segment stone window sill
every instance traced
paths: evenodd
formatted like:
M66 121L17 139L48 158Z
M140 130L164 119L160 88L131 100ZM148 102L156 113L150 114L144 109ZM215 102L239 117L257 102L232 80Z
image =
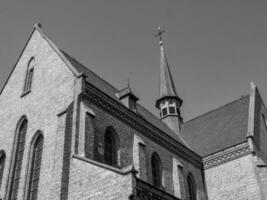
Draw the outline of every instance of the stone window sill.
M94 165L105 169L110 170L119 174L123 175L127 175L129 173L136 173L138 172L134 169L133 165L130 165L127 167L122 168L122 169L107 165L103 163L97 162L99 161L92 160L88 158L82 157L75 154L71 156L74 158Z

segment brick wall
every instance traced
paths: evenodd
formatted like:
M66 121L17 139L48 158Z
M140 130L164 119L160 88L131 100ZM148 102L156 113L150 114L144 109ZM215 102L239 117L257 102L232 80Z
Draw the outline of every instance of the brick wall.
M106 168L98 166L89 162L84 161L76 158L73 158L71 163L69 193L69 200L127 200L132 193L133 189L132 183L133 181L131 172L125 175L123 175Z
M78 159L72 158L72 150L74 142L79 144L78 153L82 152L80 156L93 158L99 162L103 162L104 144L104 135L107 127L111 126L116 131L119 141L119 150L118 154L119 168L124 168L130 166L134 163L134 157L139 157L139 153L134 151L134 135L136 135L144 141L145 147L142 157L139 161L141 168L145 166L146 170L143 170L148 182L151 183L151 168L150 159L153 152L157 152L161 158L163 169L163 189L171 194L175 194L174 190L173 157L182 163L184 176L189 172L193 174L196 180L198 192L198 199L205 199L202 173L200 168L183 159L176 156L159 145L149 139L144 137L134 129L85 99L83 103L95 114L89 118L77 118L79 126L78 129L80 134L78 140L72 131L77 127L72 127L72 123L77 119L72 119L72 103L76 97L74 97L75 79L72 73L54 50L36 29L32 35L13 72L0 98L0 119L1 123L0 136L0 146L6 153L6 161L2 185L0 192L0 198L3 198L7 189L10 164L16 127L21 116L26 115L28 119L28 128L26 139L19 190L18 199L23 199L25 183L25 179L29 155L30 141L37 130L41 130L44 135L44 144L38 198L39 200L46 199L127 199L132 192L132 175L129 174L123 175ZM32 56L34 56L36 65L34 71L32 91L24 97L21 96L25 78L27 63ZM80 109L77 115L81 116ZM186 184L184 184L185 190L187 190ZM83 124L81 120L85 121ZM142 162L146 160L145 164Z
M146 165L146 178L148 183L152 183L151 162L151 157L154 152L157 152L161 160L162 164L163 173L162 174L162 181L163 187L162 189L171 194L177 196L177 194L174 190L175 186L174 183L174 179L180 180L178 174L174 174L174 170L178 169L178 165L173 165L173 162L174 158L179 161L181 167L182 165L183 171L183 175L185 180L188 173L191 172L193 175L195 179L197 186L197 195L199 200L206 199L205 195L205 191L204 189L202 172L200 168L168 151L159 145L150 140L151 139L146 138L140 134L136 133L140 137L141 137L145 145L146 154L145 155L146 158L142 161L139 162L142 167L143 163ZM186 190L188 195L188 190L186 180L183 185L180 185L181 189L182 190ZM138 155L134 156L138 157ZM175 167L176 169L173 168Z
M257 176L258 183L260 187L261 191L262 199L266 199L267 197L267 189L266 191L267 185L267 166L266 168L267 160L267 127L265 123L264 118L267 120L267 110L261 97L257 89L256 93L255 104L256 104L255 109L255 125L254 129L255 135L255 140L259 142L255 144L258 145L256 149L257 151L257 155L254 160L254 165Z
M54 183L58 184L58 176L62 176L59 172L62 168L55 168L62 160L63 153L59 147L63 141L62 133L61 129L64 129L63 119L56 115L61 112L69 106L73 100L73 92L74 78L71 72L39 32L35 30L32 35L17 64L0 97L0 119L1 123L0 134L0 146L6 153L6 161L2 185L0 192L0 198L4 197L7 187L7 183L14 140L16 127L19 120L25 114L28 119L28 129L27 133L19 188L18 199L23 199L22 197L24 192L26 171L29 155L30 141L37 130L41 130L44 135L44 139L43 154L39 187L39 200L45 199L49 199L50 191L54 191ZM35 66L31 92L25 96L21 97L26 73L27 63L33 55L35 58Z
M105 132L108 127L112 127L115 131L118 137L119 145L119 159L119 167L121 168L126 167L132 164L132 145L134 129L125 124L119 120L93 104L88 103L90 102L85 101L86 106L90 108L95 114L91 121L91 126L93 126L94 134L94 146L93 148L95 161L96 160L100 162L104 162L104 138ZM87 126L87 132L82 134L92 134L92 130ZM85 145L90 147L92 145L89 140ZM84 129L80 126L80 130ZM90 137L92 136L87 136Z
M90 125L80 122L79 124L85 127L80 127L81 135L82 138L87 139L83 134L92 134L92 130L94 130L94 159L99 162L104 162L103 158L104 148L104 135L107 127L112 126L118 135L119 140L120 168L123 168L133 164L135 165L135 169L139 169L141 173L136 175L149 183L152 183L151 170L151 156L153 152L157 152L159 154L163 168L163 189L169 193L175 195L173 178L179 179L179 177L174 177L173 160L174 157L179 160L182 165L185 179L186 181L186 175L190 172L193 174L197 184L198 195L198 199L206 199L203 180L202 172L200 168L168 151L164 148L139 133L133 128L121 121L104 110L84 99L83 102L86 108L90 110L95 116L86 122L91 124L91 130ZM139 142L133 141L138 137L142 144L144 144L141 155L139 151ZM91 147L91 143L88 141L80 144ZM182 191L183 190L187 191L187 184L185 180ZM86 112L82 105L82 112ZM79 118L86 121L85 117ZM143 156L141 160L139 156Z
M207 187L208 194L208 198L212 200L261 200L261 198L257 181L254 167L253 158L254 160L252 153L242 157L211 168L205 170L206 183Z

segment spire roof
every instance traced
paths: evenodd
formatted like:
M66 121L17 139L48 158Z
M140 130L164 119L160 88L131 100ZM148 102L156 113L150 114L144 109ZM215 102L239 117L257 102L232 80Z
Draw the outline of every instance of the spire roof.
M176 98L180 100L181 101L177 95L177 94L173 80L169 65L164 50L162 39L162 35L164 31L161 30L159 26L159 31L157 35L155 36L159 36L160 40L159 42L160 48L160 89L159 98L156 103L157 108L158 107L159 101L164 98L169 97Z

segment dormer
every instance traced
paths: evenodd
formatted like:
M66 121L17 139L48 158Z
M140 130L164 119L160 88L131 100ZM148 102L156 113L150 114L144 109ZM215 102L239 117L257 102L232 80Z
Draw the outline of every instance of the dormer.
M137 112L137 105L136 107L137 101L140 99L134 94L129 86L129 84L127 87L121 90L116 94L117 96L124 105L129 109L135 112Z

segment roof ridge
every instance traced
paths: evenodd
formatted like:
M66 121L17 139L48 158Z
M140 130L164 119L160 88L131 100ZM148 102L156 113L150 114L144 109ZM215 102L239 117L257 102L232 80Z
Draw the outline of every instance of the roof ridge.
M61 49L59 50L65 55L69 57L69 58L76 62L84 68L86 68L86 70L88 70L96 76L106 83L115 90L117 92L121 91L115 87L93 71L84 65L76 59L71 56L63 50ZM148 113L154 117L157 121L165 126L170 131L175 135L175 132L174 132L163 122L153 113L145 107L139 103L136 104L141 107L142 110ZM182 137L178 137L181 141L181 143L188 147L190 147L189 146ZM153 124L154 123L149 122L151 125L159 129L164 132L166 131L162 130ZM144 116L142 116L139 112L139 116L140 116L145 120L147 121ZM166 134L168 135L167 131Z
M108 82L100 76L90 69L84 65L76 59L71 56L63 50L61 49L60 49L61 51L76 62L80 64L80 65L84 67L88 70L92 72L92 73L98 77L110 86L119 92L120 90L118 89L114 86ZM137 104L152 115L160 121L165 125L165 123L164 123L153 113L145 107L139 103L137 103ZM168 127L167 124L166 126Z
M95 72L89 68L87 67L75 58L72 56L71 56L63 50L61 48L60 51L62 51L63 54L66 55L72 59L83 67L84 67L91 72L96 76L106 83L114 89L114 90L119 91L119 89L118 89L110 83L100 76Z
M60 49L62 52L78 63L90 71L95 75L98 77L113 88L118 91L121 91L118 89L114 86L108 82L100 76L90 69L78 61L67 53L61 49ZM160 120L157 116L145 107L139 103L137 103L138 105L147 111L152 115L158 119L160 122Z
M242 99L246 98L250 96L250 94L246 94L248 95L242 96L238 99L236 99L230 102L220 106L209 111L200 115L189 120L183 123L185 124L189 122L191 122L199 118L211 113L216 111L217 110L222 109L224 107L229 106L229 105L234 103Z

